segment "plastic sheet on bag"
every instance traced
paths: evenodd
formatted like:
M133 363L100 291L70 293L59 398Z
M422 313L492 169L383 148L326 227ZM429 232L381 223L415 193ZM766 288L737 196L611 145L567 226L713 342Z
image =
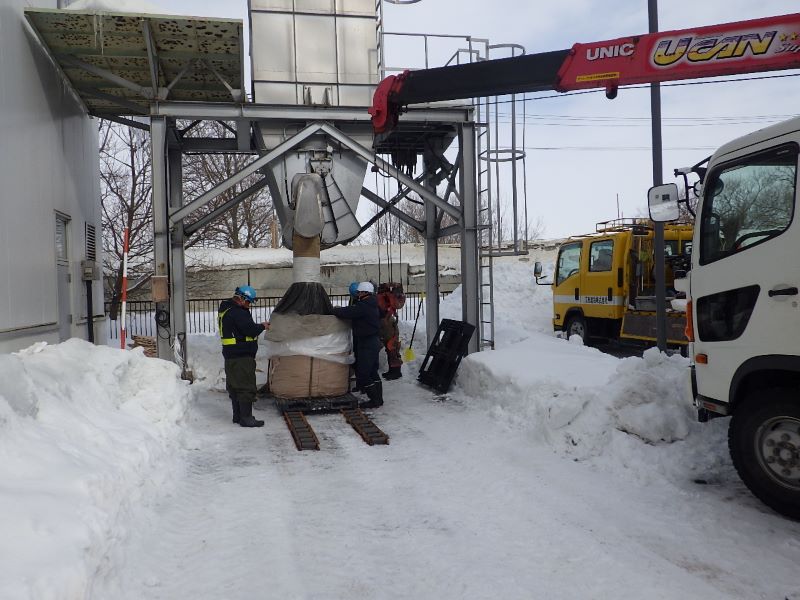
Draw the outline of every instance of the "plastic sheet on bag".
M272 314L270 331L266 333L266 341L263 346L263 355L267 358L299 355L322 359L343 364L353 364L351 328L347 323L335 317L326 315L310 315Z

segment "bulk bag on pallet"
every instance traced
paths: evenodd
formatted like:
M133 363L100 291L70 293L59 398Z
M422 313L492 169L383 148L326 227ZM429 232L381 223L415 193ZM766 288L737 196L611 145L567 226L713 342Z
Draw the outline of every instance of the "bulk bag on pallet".
M264 346L266 356L269 360L268 377L269 391L278 398L310 398L339 396L348 392L350 366L354 361L352 353L351 328L348 322L329 315L273 314Z

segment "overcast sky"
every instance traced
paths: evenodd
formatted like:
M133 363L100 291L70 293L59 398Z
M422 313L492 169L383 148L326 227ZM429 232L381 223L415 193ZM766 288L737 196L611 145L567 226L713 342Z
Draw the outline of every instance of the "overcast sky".
M541 216L547 237L560 237L594 230L596 222L617 217L617 194L622 215L635 216L645 210L647 189L653 184L648 89L621 89L616 100L607 100L602 92L570 96L545 93L528 95L525 132L527 149L528 205L531 220ZM528 53L567 49L577 42L592 42L648 32L647 0L565 0L558 2L539 0L423 0L417 4L402 6L385 5L386 31L467 35L489 39L492 44L515 43L523 45ZM662 85L664 165L664 182L673 181L672 168L695 164L728 139L797 115L798 76L688 86ZM798 12L800 5L797 0L672 0L659 3L660 30L679 29ZM150 0L168 12L246 19L247 0ZM405 48L401 56L389 54L386 63L391 66L418 66L423 53ZM797 75L795 71L765 75ZM444 56L446 48L436 48Z

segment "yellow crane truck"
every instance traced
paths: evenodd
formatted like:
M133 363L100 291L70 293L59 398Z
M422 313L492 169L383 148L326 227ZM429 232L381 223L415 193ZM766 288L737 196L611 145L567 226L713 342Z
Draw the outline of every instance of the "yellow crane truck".
M564 331L566 336L579 335L588 343L596 339L619 340L632 340L647 344L656 343L656 319L653 232L652 222L642 219L618 219L597 224L595 233L570 237L560 246L552 281L554 331ZM665 265L667 293L667 343L673 346L685 346L687 342L684 332L686 323L685 307L680 300L681 292L675 291L675 279L682 277L690 262L693 230L692 225L665 225ZM535 266L536 282L542 277L542 265L538 261Z

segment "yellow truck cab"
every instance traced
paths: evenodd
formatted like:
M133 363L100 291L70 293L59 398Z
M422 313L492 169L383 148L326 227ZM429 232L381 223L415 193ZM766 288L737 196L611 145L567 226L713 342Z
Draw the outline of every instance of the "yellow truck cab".
M552 282L554 311L553 322L555 331L564 331L568 336L579 335L586 341L596 338L637 340L641 342L656 343L656 320L653 233L652 223L643 219L618 219L597 224L595 233L571 237L560 246ZM666 225L665 230L665 265L667 293L667 343L674 346L685 345L685 310L674 287L675 274L687 270L690 259L693 230L692 225Z

